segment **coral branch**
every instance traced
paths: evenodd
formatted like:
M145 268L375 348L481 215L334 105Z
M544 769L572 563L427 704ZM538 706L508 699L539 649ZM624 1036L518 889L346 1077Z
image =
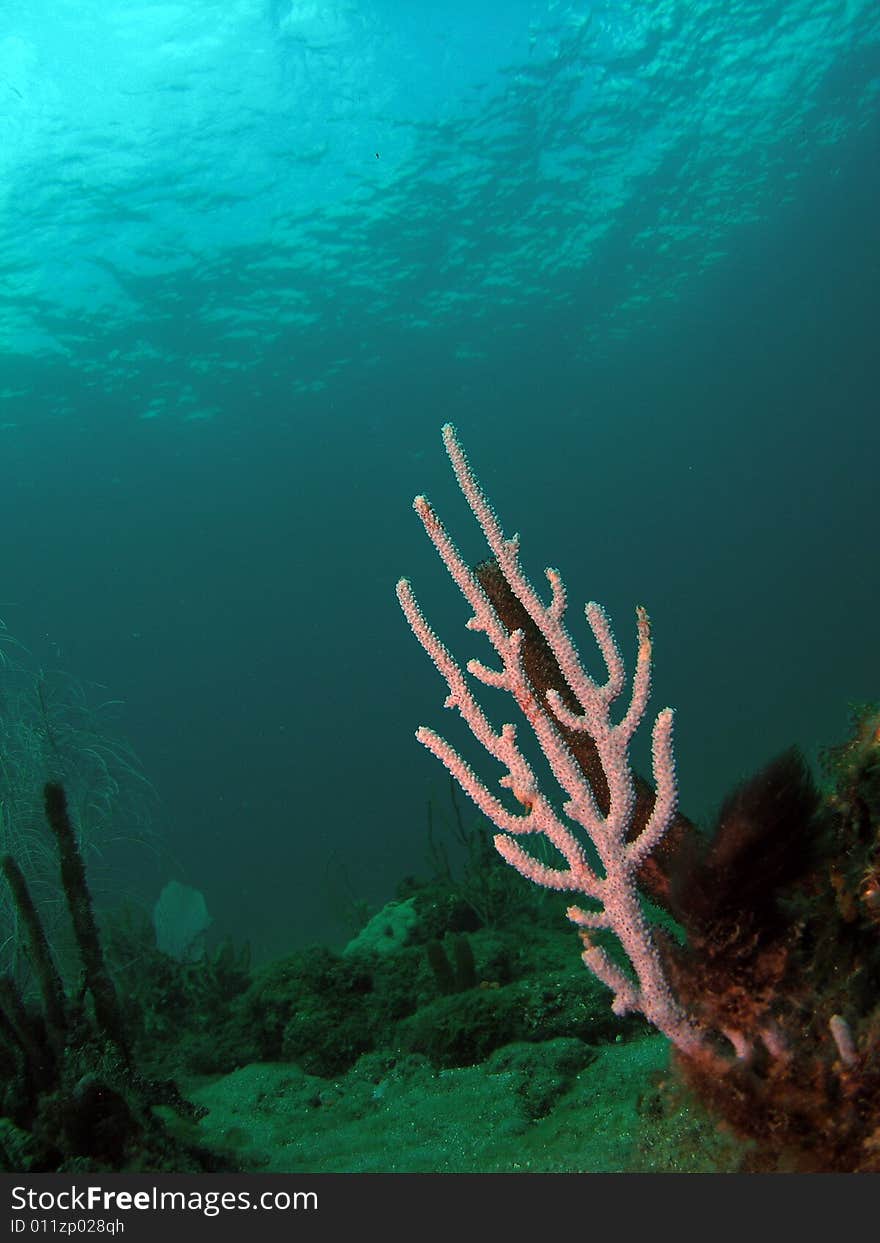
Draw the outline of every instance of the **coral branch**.
M407 579L397 583L398 598L412 630L448 684L446 706L456 708L479 743L506 770L500 784L511 790L524 813L510 811L445 739L422 726L416 737L440 760L485 815L501 830L494 842L502 857L531 881L548 888L581 892L600 904L598 912L569 908L569 918L583 929L584 963L614 993L614 1012L640 1011L686 1053L697 1053L705 1040L671 992L638 892L637 873L676 820L677 797L672 741L672 711L664 708L653 726L654 803L645 823L636 823L637 787L628 754L630 740L645 716L650 690L652 654L649 619L644 609L637 609L638 651L629 704L621 721L612 721L611 707L626 685L625 667L606 614L598 604L588 603L584 614L607 667L607 681L598 684L590 677L564 624L566 591L558 570L546 570L552 597L545 605L519 563L519 536L507 538L472 470L451 424L444 426L443 439L458 482L494 557L488 573L470 570L426 497L418 496L413 505L438 554L474 613L467 627L485 633L501 662L500 670L470 660L466 671L480 682L509 693L533 731L553 775L564 794L564 820L539 785L516 740L514 724L495 730L478 704L462 668L426 622ZM539 635L564 683L544 691L531 680L525 649L525 627ZM568 867L547 867L514 840L525 833L542 833L555 847ZM611 929L631 963L632 976L615 965L586 929ZM589 737L600 777L594 784L568 739L581 735ZM511 629L495 603L499 579L502 593L513 596L526 621ZM600 858L601 874L591 867L576 830L586 833Z
M44 801L47 821L56 839L59 855L62 883L84 969L86 984L92 996L98 1025L124 1056L129 1055L120 1006L112 980L106 968L81 855L73 826L70 821L64 789L60 784L50 782L44 786Z
M15 906L24 929L30 960L36 976L45 1008L47 1032L51 1046L57 1055L63 1050L66 1021L63 985L44 930L22 871L13 857L7 854L0 861L0 868L10 889Z

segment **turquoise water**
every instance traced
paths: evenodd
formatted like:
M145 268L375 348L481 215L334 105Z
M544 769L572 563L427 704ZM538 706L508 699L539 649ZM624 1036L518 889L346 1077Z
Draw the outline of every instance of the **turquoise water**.
M348 891L380 904L403 873L425 869L425 804L445 781L411 736L419 723L443 724L441 684L407 631L393 596L396 577L410 574L446 641L470 656L464 611L422 537L409 500L427 490L455 528L467 556L482 555L443 460L438 427L451 418L532 570L555 563L568 580L575 630L581 600L602 600L631 653L635 603L649 607L657 639L656 704L675 704L683 807L703 817L733 781L793 740L809 750L843 735L848 701L878 695L876 519L880 13L874 3L590 3L194 0L186 4L5 1L0 26L0 615L40 661L101 683L126 703L123 725L161 797L166 857L138 878L149 903L172 873L203 890L217 928L269 950L340 933L337 915Z

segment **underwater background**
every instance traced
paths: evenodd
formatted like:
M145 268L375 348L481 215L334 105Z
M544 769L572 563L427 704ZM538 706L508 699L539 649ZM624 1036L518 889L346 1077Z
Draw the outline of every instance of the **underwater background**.
M426 491L472 560L484 553L441 450L439 426L452 420L508 531L521 530L526 566L558 565L568 585L575 635L582 600L602 601L629 658L637 602L650 609L656 641L655 706L674 705L682 808L704 821L730 785L793 742L809 755L846 734L849 703L878 696L878 313L880 309L880 9L868 0L561 2L430 0L192 0L185 4L4 0L0 31L0 617L41 666L62 669L125 702L118 722L158 794L157 853L138 858L125 883L149 907L172 877L203 891L216 935L251 941L260 958L317 940L344 942L346 906L385 903L403 875L426 870L428 799L446 800L446 776L412 737L420 722L450 728L442 683L410 635L393 594L398 575L410 575L435 627L464 658L473 652L465 611L410 509L413 494Z

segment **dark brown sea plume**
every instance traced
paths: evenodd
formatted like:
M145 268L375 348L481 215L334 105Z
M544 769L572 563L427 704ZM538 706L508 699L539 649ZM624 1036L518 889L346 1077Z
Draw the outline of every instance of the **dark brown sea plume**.
M714 935L727 944L748 936L747 928L762 928L764 936L780 934L788 922L779 905L779 894L815 866L817 843L812 824L820 803L814 781L800 753L793 747L781 754L724 798L713 833L702 841L702 847L678 854L671 892L671 909L693 939Z

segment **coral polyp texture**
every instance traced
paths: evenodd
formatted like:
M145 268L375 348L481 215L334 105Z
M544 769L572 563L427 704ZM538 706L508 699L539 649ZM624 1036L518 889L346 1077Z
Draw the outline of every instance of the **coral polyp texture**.
M565 622L566 596L560 573L549 568L546 603L526 575L519 559L519 536L507 538L450 424L442 436L458 483L487 541L491 559L471 569L425 496L413 505L441 559L472 611L467 628L483 634L498 657L494 668L472 658L463 668L429 625L406 578L397 583L398 598L414 633L449 686L445 706L456 709L478 742L502 768L501 793L494 793L456 748L430 728L420 727L416 736L444 765L497 830L495 846L504 859L536 885L581 895L567 914L580 930L585 966L610 989L615 1014L640 1013L671 1040L678 1074L739 1137L750 1141L744 1168L880 1172L880 720L880 714L867 707L856 714L854 740L824 754L825 790L820 793L803 758L793 748L774 759L724 801L713 833L703 834L678 810L670 709L659 711L652 726L653 783L633 771L629 744L647 714L652 662L651 629L645 609L637 609L637 653L630 679L604 610L596 602L585 605L585 619L608 675L599 683L588 674ZM510 695L519 720L494 727L476 696L474 681ZM535 747L518 741L517 725L530 729L547 765L540 781L529 758ZM628 701L622 711L615 708L629 681Z

